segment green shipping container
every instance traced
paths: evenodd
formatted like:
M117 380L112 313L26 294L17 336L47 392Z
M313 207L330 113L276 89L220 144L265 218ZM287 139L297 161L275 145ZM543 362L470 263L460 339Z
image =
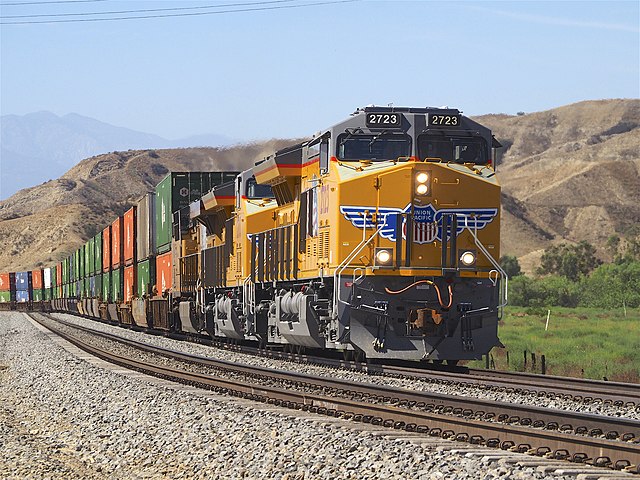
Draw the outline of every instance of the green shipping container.
M42 301L44 296L43 293L44 292L40 289L36 289L34 290L33 291L33 301L38 302Z
M88 298L91 296L90 287L90 277L87 276L83 281L83 287L82 298Z
M79 267L78 272L78 280L79 280L83 279L85 275L84 262L84 248L80 247L77 252L78 263Z
M57 265L55 265L51 267L51 286L54 287L56 286L57 280Z
M124 288L123 283L124 277L123 272L123 268L112 269L111 289L112 287L111 303L118 303L123 301L123 292Z
M103 236L102 231L94 237L95 250L94 269L95 274L100 274L102 271L102 263L103 257L102 259Z
M44 289L44 298L46 301L50 301L52 298L52 292L50 288L48 289Z
M85 252L86 252L85 256L87 263L87 276L92 276L95 272L95 242L93 237L87 243L85 247Z
M167 252L171 249L173 213L189 206L192 202L201 198L203 194L215 186L234 180L239 172L172 172L156 186L155 212L156 230L156 250L158 254ZM185 208L182 224L186 227L189 222L189 210Z
M101 299L102 291L102 274L100 273L95 276L95 297Z
M102 300L106 302L111 302L111 272L107 272L102 274L102 283L101 287L102 295Z
M62 268L63 266L62 274L62 278L63 284L68 282L69 281L68 277L69 273L69 260L70 259L66 258L62 260Z
M0 291L0 303L8 303L11 301L12 297L12 292L10 291Z
M155 256L150 258L137 264L137 288L138 296L142 298L145 294L150 296L152 287L155 282L156 275L155 274Z

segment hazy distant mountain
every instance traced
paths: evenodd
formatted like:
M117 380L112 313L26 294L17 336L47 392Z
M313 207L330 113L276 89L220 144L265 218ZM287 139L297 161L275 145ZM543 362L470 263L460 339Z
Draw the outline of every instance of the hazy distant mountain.
M1 129L0 136L1 151L0 166L0 199L4 199L23 188L33 186L48 180L57 178L81 160L99 154L114 151L125 151L131 149L150 149L175 148L197 146L227 146L234 143L233 139L220 135L211 134L194 136L177 140L168 140L159 136L112 125L87 117L73 113L60 117L50 112L42 111L21 116L15 115L5 115L0 118Z

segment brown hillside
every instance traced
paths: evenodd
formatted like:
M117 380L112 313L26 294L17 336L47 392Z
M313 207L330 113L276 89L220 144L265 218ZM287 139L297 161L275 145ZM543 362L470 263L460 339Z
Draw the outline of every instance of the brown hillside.
M518 256L525 270L531 272L535 267L543 251L550 243L587 241L597 246L601 256L606 259L605 242L612 233L624 233L631 227L640 223L640 100L604 100L583 102L547 111L520 116L486 115L476 119L490 128L505 147L498 168L504 192L503 205L505 212L502 228L502 243L503 252Z
M60 178L19 192L0 204L0 271L26 270L60 261L111 221L126 210L146 192L154 189L156 184L170 171L194 171L243 170L273 151L295 142L297 140L272 140L223 149L211 148L172 149L168 150L114 152L85 159Z
M607 254L603 245L612 233L624 233L640 222L640 100L603 100L583 102L554 109L520 116L488 115L475 118L491 128L505 147L497 165L503 188L502 252L519 256L523 268L530 273L534 269L544 248L553 243L586 240L594 244L604 259ZM250 167L254 161L294 140L274 140L227 149L203 148L167 150L116 152L85 159L59 179L19 192L0 204L0 271L26 269L60 260L119 214L125 210L146 191L150 191L169 170L239 170Z

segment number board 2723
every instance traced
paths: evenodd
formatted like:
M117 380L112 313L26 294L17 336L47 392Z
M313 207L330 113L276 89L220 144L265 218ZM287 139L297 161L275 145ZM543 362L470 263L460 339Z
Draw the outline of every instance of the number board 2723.
M428 124L429 126L450 127L456 127L460 126L461 115L455 115L447 114L429 114Z
M400 127L402 124L402 115L398 113L374 113L370 112L366 114L366 126L373 128L396 127Z

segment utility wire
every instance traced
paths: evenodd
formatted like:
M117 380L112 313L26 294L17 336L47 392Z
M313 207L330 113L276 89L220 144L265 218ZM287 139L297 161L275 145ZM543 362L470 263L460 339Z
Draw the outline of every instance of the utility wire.
M144 13L170 11L177 11L196 10L222 8L272 4L285 3L289 3L300 0L274 0L270 1L262 1L239 3L185 7L162 8L152 9L123 10L119 11L92 12L72 13L46 14L35 14L2 16L3 19L30 18L57 17L82 16L109 15L137 13Z
M242 13L260 11L299 8L327 5L349 3L360 1L361 0L331 0L304 4L275 6L249 8L208 12L177 13L173 14L148 15L140 16L129 16L109 18L73 19L33 21L1 22L0 25L15 25L38 24L69 23L90 22L113 21L142 19L198 16L234 13Z

